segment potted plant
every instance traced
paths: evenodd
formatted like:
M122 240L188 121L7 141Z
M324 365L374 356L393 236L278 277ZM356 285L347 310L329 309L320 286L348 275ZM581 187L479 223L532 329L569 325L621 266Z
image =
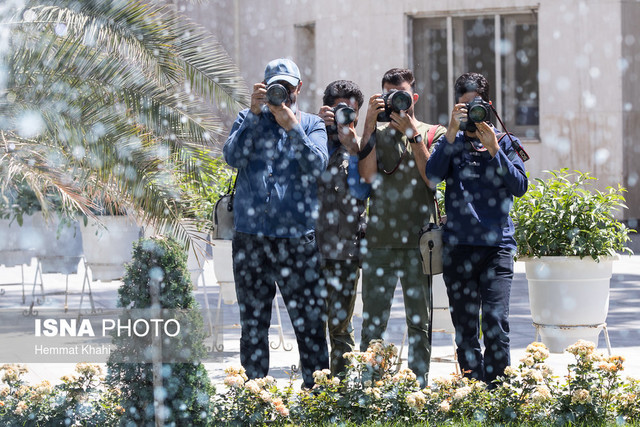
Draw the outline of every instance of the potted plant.
M125 274L125 264L131 262L133 243L140 238L142 229L132 215L128 215L116 205L107 203L102 206L109 206L109 208L103 207L95 210L98 219L90 219L85 216L83 224L80 228L82 236L83 248L86 265L90 268L92 280L107 281L120 280Z
M42 239L42 244L36 251L36 255L39 259L42 273L75 274L78 272L78 265L81 260L83 253L82 240L79 222L75 219L71 220L62 216L54 215L47 219L42 212L34 214L33 220L34 228L39 232Z
M36 244L39 237L32 229L32 215L40 209L40 205L34 193L27 188L16 185L6 189L0 197L0 266L13 267L25 264L30 264L32 259L35 255Z
M0 64L11 64L3 72L0 133L3 148L0 169L2 188L18 180L26 181L40 195L46 188L58 194L68 206L95 220L90 211L94 200L105 195L116 201L141 222L161 225L182 241L184 236L181 218L182 195L176 188L175 176L180 173L197 181L201 175L193 172L201 168L219 151L220 137L226 134L220 115L233 114L248 105L249 93L238 69L212 34L169 5L132 1L118 2L117 7L103 7L102 2L77 2L49 4L35 1L8 10L2 17L8 26L3 38L8 49L0 49ZM104 42L87 44L87 34L105 34ZM124 219L104 216L103 229L114 230L114 225L104 223ZM71 57L75 60L49 62L52 57ZM95 227L86 237L97 236ZM109 243L102 243L101 250Z
M38 259L41 273L77 274L78 266L83 254L82 239L78 221L74 210L65 207L59 195L49 189L44 195L43 202L46 206L46 210L39 202L36 211L32 213L32 228L36 235L30 239L36 243L35 255Z
M197 181L192 179L188 176L184 176L181 186L184 200L182 213L185 220L191 224L190 239L187 262L188 269L191 275L194 288L198 287L199 280L203 273L205 260L213 260L213 246L210 234L214 208L217 201L228 185L233 175L232 171L220 157L206 159L208 163L206 170L200 169L195 173L199 176Z
M592 186L597 179L580 171L569 172L567 168L556 171L545 171L552 176L548 180L536 179L524 196L515 200L511 214L515 224L515 237L518 247L516 257L525 262L532 316L534 324L543 341L552 352L563 352L565 348L580 339L592 341L597 344L599 332L604 328L609 304L609 284L612 273L612 262L622 253L633 253L627 246L630 231L617 217L625 207L624 188L607 187L603 192Z

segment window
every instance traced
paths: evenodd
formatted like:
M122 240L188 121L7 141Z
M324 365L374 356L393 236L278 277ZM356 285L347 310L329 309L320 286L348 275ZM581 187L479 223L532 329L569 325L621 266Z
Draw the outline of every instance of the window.
M454 101L453 84L460 74L470 71L482 73L489 81L491 97L496 110L509 130L525 140L536 140L539 134L538 93L538 49L537 16L532 13L472 16L446 16L435 18L413 18L411 27L413 44L412 67L416 76L416 89L424 102L419 102L416 106L417 117L429 122L437 122L447 126Z

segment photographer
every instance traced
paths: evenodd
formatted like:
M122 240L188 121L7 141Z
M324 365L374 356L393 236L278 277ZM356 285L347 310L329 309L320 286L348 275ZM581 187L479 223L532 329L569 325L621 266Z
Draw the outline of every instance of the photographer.
M391 304L398 279L400 279L403 292L409 341L408 367L417 375L420 386L427 386L431 349L431 292L428 277L423 274L419 246L419 232L435 213L434 194L425 175L425 165L429 157L428 142L444 134L444 128L420 122L414 116L414 105L420 97L414 91L415 80L411 70L395 68L386 72L382 80L383 93L375 94L370 98L362 137L359 169L361 176L372 185L363 263L363 317L361 350L365 352L371 340L382 339L389 319ZM377 128L377 121L384 122Z
M242 364L250 378L263 378L269 373L269 346L268 337L273 299L278 285L293 324L301 360L304 385L310 389L314 384L313 371L329 368L325 327L326 316L325 291L320 280L320 259L314 230L317 213L317 180L326 168L328 160L326 129L322 120L314 115L298 111L296 102L302 86L299 70L295 63L287 59L277 59L267 63L263 82L254 84L250 108L239 113L223 149L225 161L231 166L238 169L234 207L235 234L232 242L234 274L241 321L240 355Z
M345 80L338 80L329 84L324 91L323 104L318 114L324 121L328 135L329 165L318 182L319 214L317 222L317 233L318 243L323 262L322 274L327 287L328 328L331 347L330 356L331 374L336 375L345 373L347 363L343 356L344 353L353 351L355 346L352 318L355 304L360 262L360 239L365 227L365 208L370 186L360 182L357 153L359 148L359 139L355 129L359 111L364 101L362 92L354 82Z
M456 103L451 114L450 124L444 137L440 139L426 166L427 177L434 182L446 180L445 203L447 220L444 231L443 276L447 289L452 319L455 328L458 360L465 375L486 382L491 388L495 387L494 381L510 363L509 304L515 250L514 227L509 215L514 197L520 197L526 192L528 184L523 161L516 152L520 142L514 136L500 135L490 122L489 85L485 77L476 73L466 73L459 77L455 84ZM485 351L483 356L479 340L480 329L484 336Z

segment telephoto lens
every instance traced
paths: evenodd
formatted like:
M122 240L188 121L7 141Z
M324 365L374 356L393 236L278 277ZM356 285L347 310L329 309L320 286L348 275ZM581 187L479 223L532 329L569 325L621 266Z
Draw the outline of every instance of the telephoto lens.
M356 117L356 111L345 103L340 103L333 108L334 116L335 121L336 125L348 125L355 121Z
M392 112L396 112L405 111L411 107L412 103L412 97L409 92L400 90L393 89L382 95L385 105L384 111L379 113L377 120L379 122L387 122L391 121L390 116Z
M476 131L477 128L475 124L480 122L489 121L490 119L491 104L485 101L480 97L475 97L470 103L466 104L467 112L467 121L460 121L460 129L472 132Z
M266 90L266 94L267 100L270 104L275 105L280 105L288 99L289 93L287 89L282 85L278 83L273 83L268 85Z
M468 104L468 116L471 121L476 123L485 121L489 119L490 108L490 104L483 101L481 97L476 97L472 102Z
M389 104L391 105L391 109L396 112L405 111L411 107L412 101L411 95L405 91L395 91L389 93Z

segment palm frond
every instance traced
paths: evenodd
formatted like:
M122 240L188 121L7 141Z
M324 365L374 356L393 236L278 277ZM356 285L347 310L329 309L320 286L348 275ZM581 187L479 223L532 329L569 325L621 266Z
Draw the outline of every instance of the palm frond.
M192 197L199 197L197 192L188 195L183 184L189 182L188 188L200 188L215 171L212 159L219 153L216 142L225 136L225 130L210 103L233 112L247 104L248 93L236 67L213 37L169 6L133 0L28 1L26 8L11 17L9 50L0 50L0 72L6 71L6 79L0 79L0 131L6 143L0 166L0 191L16 182L27 183L46 208L49 196L54 193L68 208L90 215L101 205L113 211L129 210L145 220L167 229L182 241L188 241L190 233L207 225L199 219Z

